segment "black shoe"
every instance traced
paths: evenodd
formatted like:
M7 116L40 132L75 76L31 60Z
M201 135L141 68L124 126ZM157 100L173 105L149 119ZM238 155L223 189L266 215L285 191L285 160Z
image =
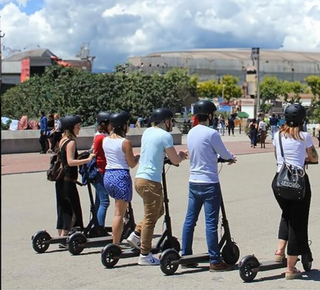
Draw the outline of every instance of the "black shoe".
M45 151L41 151L38 153L42 154L46 154L46 152Z

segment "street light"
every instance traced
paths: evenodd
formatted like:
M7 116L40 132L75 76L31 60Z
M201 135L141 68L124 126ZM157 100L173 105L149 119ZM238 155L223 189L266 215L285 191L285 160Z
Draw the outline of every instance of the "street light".
M259 66L260 62L259 55L260 49L257 47L253 48L252 47L251 57L253 61L254 65L256 65L257 87L256 96L257 96L256 105L256 115L259 113L260 109L260 79ZM256 60L256 64L255 63Z

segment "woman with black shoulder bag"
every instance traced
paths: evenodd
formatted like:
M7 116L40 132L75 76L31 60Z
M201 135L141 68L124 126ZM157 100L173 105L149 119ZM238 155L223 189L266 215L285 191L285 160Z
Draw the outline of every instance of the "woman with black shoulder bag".
M278 244L275 256L275 262L282 262L285 258L285 250L287 246L287 269L284 277L288 280L299 278L303 275L295 266L299 255L306 255L312 259L310 249L308 243L308 223L311 195L311 190L308 176L305 172L305 162L318 163L318 156L309 133L302 131L302 126L306 116L306 110L301 104L292 104L287 107L285 111L285 123L278 132L275 133L273 144L275 147L275 154L277 162L277 172L272 182L272 188L276 199L282 211L278 234ZM298 192L296 187L299 187L299 182L293 181L284 177L284 172L292 176L301 182L302 186L302 191ZM289 187L283 191L282 185Z

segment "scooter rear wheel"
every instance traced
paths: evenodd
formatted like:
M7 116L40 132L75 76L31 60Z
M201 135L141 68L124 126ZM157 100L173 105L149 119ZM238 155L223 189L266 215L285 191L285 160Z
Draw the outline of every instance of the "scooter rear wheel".
M45 231L41 231L39 232L38 232L34 235L31 237L33 249L38 253L43 253L48 249L50 244L47 242L51 240L51 236Z
M255 256L245 256L247 257L243 258L239 264L239 272L240 276L244 282L251 282L255 278L257 274L257 270L253 270L256 269L261 265Z
M167 275L173 275L176 271L178 269L179 263L173 263L173 261L179 261L180 257L180 255L173 249L167 249L162 253L160 261L160 267L163 273Z
M107 268L111 268L115 266L119 260L120 256L122 251L121 250L117 245L113 244L109 244L103 248L101 252L101 261L103 265Z
M236 244L236 243L232 241L233 242L227 242L223 248L222 251L222 256L224 260L227 264L232 265L236 264L240 256L240 252L239 248Z
M73 255L78 255L82 252L84 248L83 244L85 244L87 240L87 238L81 233L75 233L68 237L67 239L67 243L69 252Z
M311 252L308 254L306 254L302 255L301 260L303 267L306 272L309 272L311 270L312 266L312 262L313 260Z

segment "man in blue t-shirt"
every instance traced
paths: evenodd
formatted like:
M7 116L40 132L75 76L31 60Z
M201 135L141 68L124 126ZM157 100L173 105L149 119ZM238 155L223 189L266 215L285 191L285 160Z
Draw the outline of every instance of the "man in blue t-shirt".
M218 228L219 212L221 204L221 192L218 174L218 155L223 159L228 160L230 164L236 162L235 156L227 150L221 139L220 134L209 127L217 107L210 101L206 100L195 102L194 111L199 121L199 125L191 129L188 134L187 139L188 152L190 160L189 195L188 207L182 233L182 256L188 255L192 255L193 232L203 204L205 213L206 232L206 236L210 265L210 271L223 270L229 269L229 267L222 259L219 246L218 237ZM197 264L185 264L184 267L193 267Z
M138 262L139 265L159 265L159 259L153 257L151 251L154 228L157 220L164 214L162 186L161 181L165 155L167 155L171 162L176 165L187 158L187 150L177 153L173 145L173 136L168 132L172 131L172 127L173 113L168 109L164 108L160 108L153 111L152 116L152 122L154 122L154 127L147 128L142 136L141 145L141 151L140 162L135 179L135 189L142 198L144 205L144 218L136 227L127 240L130 245L141 250Z
M273 113L271 118L269 119L270 127L271 127L272 141L274 138L274 134L277 132L278 128L278 117L277 119L274 113Z

